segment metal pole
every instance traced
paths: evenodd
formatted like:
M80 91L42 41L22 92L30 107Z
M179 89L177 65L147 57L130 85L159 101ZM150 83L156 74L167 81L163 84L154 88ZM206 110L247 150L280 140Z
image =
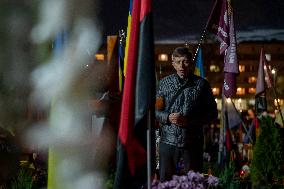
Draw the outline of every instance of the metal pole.
M151 189L151 161L152 163L151 158L151 112L149 109L147 117L147 188L150 189Z
M200 49L201 44L203 41L206 31L206 27L207 28L206 26L202 33L200 40L199 39L198 45L193 58L193 61L194 63L198 52L199 47Z

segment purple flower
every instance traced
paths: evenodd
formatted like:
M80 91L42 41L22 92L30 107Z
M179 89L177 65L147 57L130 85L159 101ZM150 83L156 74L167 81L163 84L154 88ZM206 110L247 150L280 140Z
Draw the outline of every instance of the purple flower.
M219 179L218 178L211 175L209 175L207 181L207 182L209 185L210 186L217 186L219 183Z
M177 184L178 185L172 188L174 189L180 189L180 184Z
M185 175L181 176L174 175L172 176L172 180L161 183L156 181L153 181L152 186L152 188L157 189L204 189L207 187L214 187L218 186L219 182L219 180L218 178L211 175L205 178L203 174L192 172L194 171L189 171L185 177Z
M204 189L204 188L203 184L198 184L195 189Z
M192 171L189 171L187 174L189 182L190 181L192 181L196 175L196 173Z
M159 183L159 181L155 179L152 181L152 187L155 186L157 186Z
M175 175L173 175L172 177L172 181L173 180L179 181L179 176Z
M203 182L204 181L204 177L202 173L201 175L198 171L196 174L196 178L197 182Z
M168 186L170 187L174 187L178 185L178 181L176 180L172 180L167 183L169 183Z
M181 189L186 189L191 188L189 183L185 182L184 182L182 183L181 184Z
M186 182L188 181L188 177L183 175L184 176L180 176L179 179L180 184L181 183Z
M168 186L168 182L166 181L167 182L160 183L158 186L159 189L166 189Z

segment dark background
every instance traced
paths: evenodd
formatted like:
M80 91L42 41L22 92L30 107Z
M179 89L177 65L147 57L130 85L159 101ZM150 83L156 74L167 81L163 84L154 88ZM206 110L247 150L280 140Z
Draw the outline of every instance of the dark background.
M214 0L153 0L154 32L156 42L159 41L172 41L197 40L199 39L204 28L212 8ZM284 0L232 0L232 3L235 15L235 27L238 40L243 40L280 39L278 40L284 39ZM101 0L99 4L98 14L103 28L103 32L104 36L117 34L119 29L125 29L127 24L128 9L129 5L129 0Z

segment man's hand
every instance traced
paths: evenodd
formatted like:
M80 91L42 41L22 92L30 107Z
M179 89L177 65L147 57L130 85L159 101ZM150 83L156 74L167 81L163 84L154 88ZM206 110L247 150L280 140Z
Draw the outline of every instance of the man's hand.
M170 123L174 124L180 127L184 127L187 126L188 122L187 118L184 116L183 116L179 113L171 113L168 118Z

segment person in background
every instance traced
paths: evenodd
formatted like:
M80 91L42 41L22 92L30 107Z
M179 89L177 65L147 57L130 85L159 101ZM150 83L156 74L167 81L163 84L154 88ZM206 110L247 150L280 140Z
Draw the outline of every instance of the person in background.
M202 172L203 166L203 125L209 123L218 117L217 106L211 90L210 85L207 80L193 74L194 72L195 65L192 60L192 54L187 47L177 47L172 54L172 64L176 72L174 74L167 76L160 80L156 95L156 118L160 123L160 131L159 158L159 171L160 181L170 180L173 174L183 174L191 170ZM183 165L180 165L181 161Z

